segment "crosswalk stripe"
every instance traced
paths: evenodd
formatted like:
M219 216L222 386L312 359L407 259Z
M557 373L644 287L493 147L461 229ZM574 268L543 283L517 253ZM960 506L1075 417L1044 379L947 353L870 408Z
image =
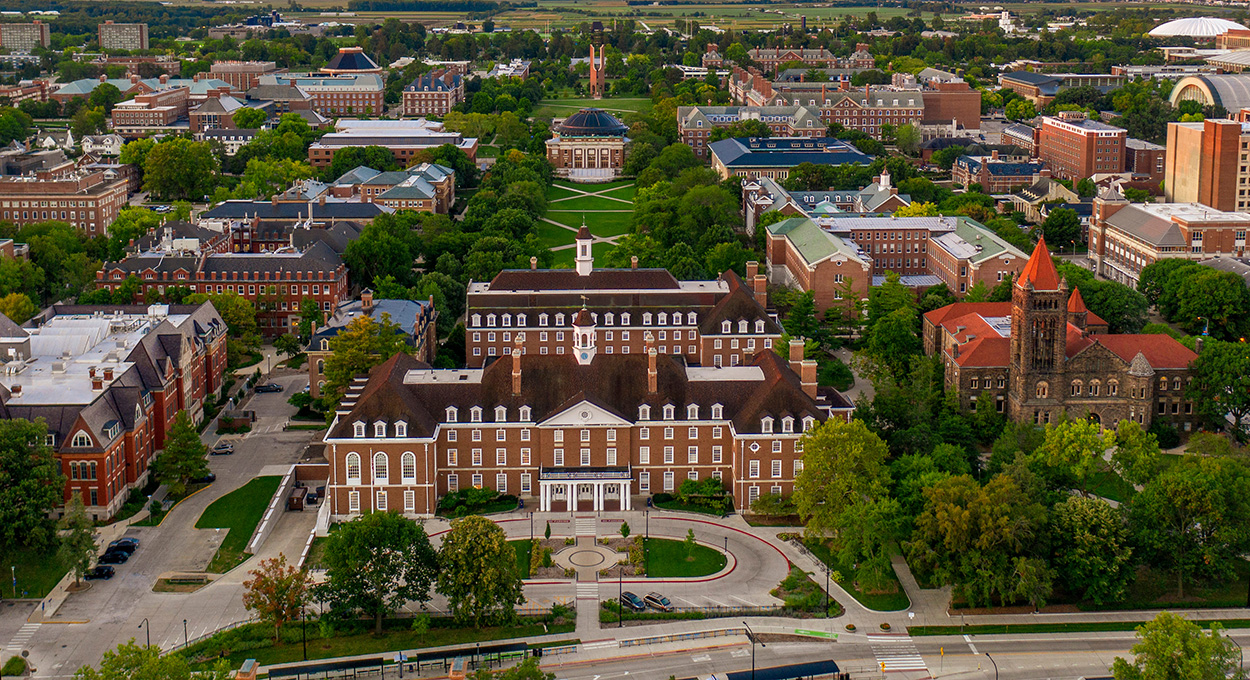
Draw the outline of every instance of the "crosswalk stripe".
M877 662L883 664L886 671L928 671L926 664L909 636L887 635L876 635L870 634L866 636Z
M5 651L20 652L23 647L31 639L42 624L38 623L26 623L21 626L10 641L5 647Z
M578 583L576 586L576 595L577 599L598 599L599 593L598 583L594 582L589 582L587 583Z
M575 520L575 534L578 536L595 536L598 522L594 517L577 517Z

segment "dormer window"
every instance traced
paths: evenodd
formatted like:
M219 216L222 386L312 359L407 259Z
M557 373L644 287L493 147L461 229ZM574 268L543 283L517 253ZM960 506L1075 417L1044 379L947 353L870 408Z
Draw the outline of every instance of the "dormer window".
M738 324L738 333L744 334L748 332L748 321L744 320L740 320Z
M505 327L511 327L512 318L510 314L504 314L502 317L502 325Z
M670 404L663 406L663 416L664 420L673 420L675 416L675 407Z
M649 311L643 314L643 326L647 326L651 325L652 321L652 315Z
M565 315L562 313L556 313L555 324L557 326L564 326Z
M477 423L482 421L482 408L478 406L473 406L470 412L471 418L471 422Z
M711 410L711 418L714 420L719 420L723 419L723 405L717 404L712 405Z
M731 321L725 319L722 323L722 333L728 334L732 332L732 326Z
M696 314L693 312L689 312L687 315L687 324L692 326L696 324L697 320Z
M787 416L782 419L782 433L793 433L794 417Z
M476 313L471 316L471 325L475 327L481 327L481 315Z
M447 406L445 413L445 422L450 423L456 423L458 420L458 409L453 406Z
M807 416L803 418L802 423L803 431L806 432L810 431L815 424L815 419L811 416Z
M56 447L56 435L53 433L46 434L45 443L48 447Z
M519 328L525 326L526 322L526 314L518 314L516 318L516 324Z
M699 406L696 404L689 404L687 407L687 420L698 420L699 414Z
M612 313L609 312L604 314L604 325L613 325L614 317Z
M627 312L622 312L620 319L620 325L629 325L630 321L630 314Z
M407 438L406 427L406 423L403 421L398 421L395 425L395 436L399 438Z
M496 314L487 314L487 326L492 327L496 326Z
M76 448L84 448L92 446L92 441L89 435L80 431L75 434L72 440L72 446Z
M639 406L639 421L650 421L650 406L645 404Z
M322 351L329 351L329 341L326 339L322 339L320 344Z
M383 421L376 421L374 427L374 438L384 438L386 435L386 423Z
M507 419L507 407L500 405L495 408L495 422L505 422Z
M548 326L549 320L549 315L545 313L541 313L539 317L539 325L543 327Z
M658 325L667 325L667 313L658 313Z
M519 410L519 418L521 422L530 422L532 419L532 411L531 407L527 406L521 406Z
M755 323L755 333L764 333L765 329L765 322L762 320L757 320Z
M774 419L769 416L765 416L761 422L761 428L763 433L772 433L773 429Z
M359 438L365 437L365 424L362 422L355 422L354 425L354 437Z

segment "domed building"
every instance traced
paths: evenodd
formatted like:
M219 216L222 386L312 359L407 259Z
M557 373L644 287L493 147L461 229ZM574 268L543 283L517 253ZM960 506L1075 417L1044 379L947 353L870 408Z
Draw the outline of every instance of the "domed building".
M1217 37L1226 33L1231 29L1246 30L1246 27L1238 23L1224 19L1212 17L1188 17L1169 21L1151 30L1148 35L1163 38L1182 37L1202 41L1214 41Z
M321 73L332 76L345 75L372 74L381 74L382 68L365 53L361 47L355 46L341 47L339 52L321 69Z
M624 146L629 141L626 135L628 127L610 113L597 108L586 108L557 123L553 130L554 137L546 142L548 159L553 165L558 175L576 181L590 182L609 181L619 176L624 160Z

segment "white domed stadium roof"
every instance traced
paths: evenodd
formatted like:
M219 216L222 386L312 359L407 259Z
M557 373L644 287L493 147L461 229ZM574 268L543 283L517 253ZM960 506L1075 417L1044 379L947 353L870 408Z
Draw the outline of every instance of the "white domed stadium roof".
M1211 17L1189 17L1170 21L1160 25L1149 32L1150 37L1178 37L1211 38L1221 35L1232 29L1246 29L1246 27L1233 21Z

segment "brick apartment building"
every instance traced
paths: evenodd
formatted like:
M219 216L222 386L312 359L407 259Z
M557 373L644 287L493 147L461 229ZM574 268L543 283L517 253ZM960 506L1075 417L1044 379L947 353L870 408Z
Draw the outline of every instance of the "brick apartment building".
M1143 140L1132 138L1126 138L1125 147L1125 170L1140 176L1145 176L1144 181L1150 185L1154 193L1158 192L1159 184L1163 182L1166 171L1166 147Z
M149 288L161 293L167 288L186 287L193 293L211 293L234 292L256 305L259 331L268 338L290 332L298 325L300 303L305 298L315 299L328 315L349 299L347 269L340 256L323 243L317 242L303 252L259 253L213 253L171 254L150 251L115 262L106 262L97 274L97 288L116 290L131 275L138 277L142 285L136 297L141 300Z
M226 324L209 302L199 305L54 305L21 328L0 314L0 351L21 364L21 369L0 375L0 418L33 420L41 418L49 425L48 440L66 478L65 499L80 495L92 520L103 521L112 517L126 500L130 490L146 485L150 466L180 410L185 410L194 422L202 419L205 399L221 394L226 364Z
M187 117L190 104L190 87L178 87L150 93L136 95L133 99L117 103L112 111L113 129L124 137L136 137L171 128L179 121Z
M0 23L0 48L5 48L8 52L29 53L36 47L50 48L50 25L35 20L29 23Z
M104 234L128 199L128 180L123 177L115 178L103 170L76 169L63 167L54 171L42 170L31 174L0 177L0 220L12 222L18 226L52 220L66 221L91 236Z
M112 19L98 25L98 47L103 51L121 50L132 51L149 49L148 25L144 23L116 23Z
M1000 158L998 151L992 151L990 156L960 156L952 166L952 181L965 187L975 184L980 184L986 193L1007 193L1021 186L1032 185L1035 176L1045 167L1041 161L1032 161L1027 158L1012 157Z
M227 82L237 91L244 92L259 85L262 76L286 73L287 69L277 67L276 63L271 61L217 61L211 65L209 72L211 77Z
M463 77L458 73L441 69L437 69L418 76L411 84L404 88L402 98L404 115L413 116L429 115L438 116L446 115L457 104L465 100L465 86Z
M1185 123L1169 123L1163 177L1164 196L1166 201L1181 203L1199 203L1221 211L1250 211L1250 166L1246 160L1250 143L1250 123L1223 119L1209 119L1201 122Z
M384 109L384 83L382 77L374 72L356 75L306 77L282 75L261 75L259 81L259 87L274 85L294 85L311 98L313 110L326 115L380 114Z
M335 123L335 130L321 137L308 147L309 163L318 168L326 167L332 162L334 154L341 148L375 145L388 147L398 163L405 168L415 162L414 157L421 152L446 144L451 144L463 150L470 159L476 159L477 139L464 137L461 133L447 131L440 122L422 119L412 120L361 120L341 118Z
M826 48L754 48L748 51L749 58L765 71L776 72L780 66L792 62L800 62L810 67L819 68L852 68L869 69L875 67L875 61L867 44L859 43L856 47L856 51L848 57L837 57ZM708 45L709 53L716 49L716 45Z
M1055 177L1076 182L1097 173L1118 173L1124 171L1125 165L1127 132L1123 129L1085 118L1082 112L1062 112L1059 117L1043 117L1038 133L1037 157L1052 170Z
M1089 259L1093 262L1096 272L1109 279L1135 287L1142 268L1158 260L1173 258L1200 260L1221 256L1244 257L1246 253L1246 234L1250 227L1250 211L1224 211L1197 203L1130 203L1116 192L1103 192L1094 199L1094 211L1089 234Z
M679 139L692 148L698 157L704 157L708 154L707 146L713 129L730 126L749 120L757 120L767 125L774 137L824 137L827 133L827 128L818 111L801 106L773 106L763 107L741 106L684 106L678 108L677 116Z
M24 101L43 102L49 100L49 82L44 79L37 79L26 84L6 85L0 85L0 99L8 101L11 106L17 106Z

